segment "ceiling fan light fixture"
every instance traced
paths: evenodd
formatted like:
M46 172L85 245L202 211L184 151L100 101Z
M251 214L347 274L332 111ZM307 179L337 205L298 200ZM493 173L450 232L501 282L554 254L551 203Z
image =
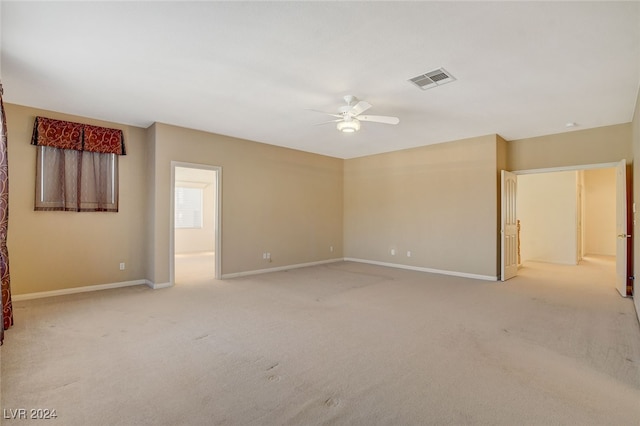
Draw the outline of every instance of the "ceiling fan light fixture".
M341 121L337 123L337 129L342 132L347 133L353 133L359 130L360 128L360 124L359 120L355 119L353 119L349 121Z

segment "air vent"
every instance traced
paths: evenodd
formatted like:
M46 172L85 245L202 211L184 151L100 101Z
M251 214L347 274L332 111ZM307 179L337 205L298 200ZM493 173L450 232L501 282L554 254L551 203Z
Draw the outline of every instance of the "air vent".
M425 90L441 85L457 80L443 68L440 68L435 70L425 73L410 79L408 81L423 90Z

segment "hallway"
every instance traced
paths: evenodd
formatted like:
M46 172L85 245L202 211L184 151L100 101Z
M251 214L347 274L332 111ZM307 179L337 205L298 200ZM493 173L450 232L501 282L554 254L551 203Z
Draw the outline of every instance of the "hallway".
M175 254L175 283L178 285L204 281L209 280L213 280L215 275L215 252L200 252L202 253L179 254Z

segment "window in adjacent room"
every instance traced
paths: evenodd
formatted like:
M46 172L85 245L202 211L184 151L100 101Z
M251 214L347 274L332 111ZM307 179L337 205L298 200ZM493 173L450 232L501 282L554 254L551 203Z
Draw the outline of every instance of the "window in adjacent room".
M203 227L203 189L198 187L176 186L175 189L175 228L188 229L198 229Z

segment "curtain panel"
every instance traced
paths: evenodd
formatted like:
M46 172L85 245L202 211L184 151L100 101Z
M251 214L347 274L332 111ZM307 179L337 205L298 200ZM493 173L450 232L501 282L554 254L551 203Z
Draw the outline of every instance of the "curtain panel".
M40 117L36 117L31 143L37 146L37 162L35 211L118 212L118 157L126 154L122 130L114 129Z
M111 154L97 153L85 151L67 150L41 146L38 150L37 154L35 211L111 212L118 212L118 156Z
M0 269L2 312L2 327L0 327L0 345L4 340L4 331L13 325L13 315L11 295L8 251L7 244L9 196L8 173L8 158L7 154L8 144L6 118L2 97L3 93L2 85L0 82L0 110L1 120L0 143Z

